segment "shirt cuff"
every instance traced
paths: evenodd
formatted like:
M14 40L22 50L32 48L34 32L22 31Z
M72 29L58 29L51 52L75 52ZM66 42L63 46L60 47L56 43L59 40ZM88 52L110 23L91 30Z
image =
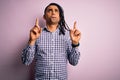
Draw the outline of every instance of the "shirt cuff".
M27 48L28 48L32 50L35 49L35 45L29 45L28 43Z

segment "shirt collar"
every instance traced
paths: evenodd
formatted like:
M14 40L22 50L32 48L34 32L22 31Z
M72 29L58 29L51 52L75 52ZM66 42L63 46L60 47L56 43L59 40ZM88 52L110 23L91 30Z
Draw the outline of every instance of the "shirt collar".
M50 33L53 33L58 32L59 31L59 27L61 26L58 26L56 30L53 32ZM47 26L46 26L42 29L45 31L50 32L48 29L47 30Z

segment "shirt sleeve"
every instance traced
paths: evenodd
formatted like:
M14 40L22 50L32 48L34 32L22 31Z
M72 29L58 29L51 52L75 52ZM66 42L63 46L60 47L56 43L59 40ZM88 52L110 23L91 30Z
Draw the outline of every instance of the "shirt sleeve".
M34 46L28 45L22 50L22 56L21 56L23 64L28 65L31 63L32 63L33 59L34 59L35 51L36 47L35 49L35 44Z
M68 60L70 64L74 66L78 64L79 59L80 55L80 51L79 51L78 47L72 47L72 43L70 39L67 41L67 50Z

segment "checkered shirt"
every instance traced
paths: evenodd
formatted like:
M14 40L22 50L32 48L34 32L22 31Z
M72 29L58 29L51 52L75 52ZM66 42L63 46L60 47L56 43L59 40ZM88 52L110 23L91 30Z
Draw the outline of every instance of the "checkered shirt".
M36 62L35 71L35 80L67 80L67 61L68 63L68 60L71 65L75 65L77 64L79 59L80 53L77 46L76 48L75 46L75 48L70 45L72 44L70 38L69 31L67 31L66 30L65 35L59 35L59 28L57 28L55 32L51 32L46 29L48 28L43 28L42 32L40 36L37 40L34 46L28 45L23 49L22 54L22 62L27 65L28 65L33 61L34 57Z

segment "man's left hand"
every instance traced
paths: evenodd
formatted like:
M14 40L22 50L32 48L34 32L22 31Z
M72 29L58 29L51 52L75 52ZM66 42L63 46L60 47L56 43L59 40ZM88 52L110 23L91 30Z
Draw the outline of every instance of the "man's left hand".
M79 42L81 37L81 33L76 27L76 22L74 22L73 30L72 28L70 31L70 36L72 41L72 45L73 44L77 45Z

